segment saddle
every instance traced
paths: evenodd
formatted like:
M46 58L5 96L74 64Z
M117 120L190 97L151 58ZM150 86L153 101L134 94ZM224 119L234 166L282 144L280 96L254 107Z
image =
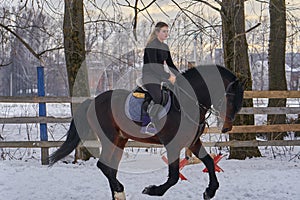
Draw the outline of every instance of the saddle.
M132 120L137 122L141 122L143 121L143 117L149 118L149 122L150 121L150 117L149 116L147 110L150 104L153 103L151 95L147 92L147 90L139 86L137 86L128 96L125 103L125 112L128 118ZM162 100L161 104L164 108L158 115L160 119L164 117L167 113L169 110L171 106L170 93L168 88L166 84L162 84L162 90L161 88L162 96Z
M136 81L137 86L133 91L133 96L137 98L145 98L145 101L148 100L150 104L150 102L152 99L150 95L147 91L147 89L143 86L142 77L136 79ZM161 85L162 100L161 105L164 106L167 104L169 96L169 87L167 83L166 82L162 82Z

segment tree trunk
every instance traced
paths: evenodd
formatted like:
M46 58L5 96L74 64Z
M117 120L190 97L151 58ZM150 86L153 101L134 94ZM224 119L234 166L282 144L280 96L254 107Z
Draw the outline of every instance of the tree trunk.
M245 29L244 2L244 0L222 0L222 35L223 39L224 59L225 66L236 74L238 78L242 81L247 81L245 86L245 90L252 90L252 84L249 64L248 51L248 45L246 40ZM244 159L248 157L260 157L261 155L257 147L231 147L229 159ZM234 125L250 125L254 124L254 115L238 115L235 120ZM256 140L256 135L252 133L238 133L236 134L229 134L229 139L242 141L249 140ZM253 102L249 99L245 99L242 107L253 107Z
M65 57L68 77L69 89L69 95L72 97L90 97L90 91L88 82L88 78L87 67L85 61L86 52L85 49L85 40L84 21L83 0L75 0L71 1L69 0L65 0L65 7L63 28L64 40ZM88 160L92 156L89 151L85 148L81 148L80 150L77 149L75 157L77 157L83 160ZM74 115L79 104L72 104L72 115Z
M84 76L78 80L76 80L78 74L81 67L84 68L83 72L87 71L86 70L86 66L84 65L85 61L85 36L84 27L83 4L83 0L77 0L73 1L65 0L65 9L63 29L64 35L64 43L66 64L68 77L69 87L70 96L79 96L84 95L89 96L89 88L88 83L87 76ZM80 80L82 84L81 87L75 88L75 83Z
M286 90L287 88L286 78L285 71L285 59L286 37L286 13L285 0L270 0L269 10L270 16L270 27L269 54L268 60L269 68L269 90ZM268 115L268 124L286 124L286 115ZM268 107L286 107L286 99L269 99ZM273 140L282 140L286 133L268 133L268 139Z

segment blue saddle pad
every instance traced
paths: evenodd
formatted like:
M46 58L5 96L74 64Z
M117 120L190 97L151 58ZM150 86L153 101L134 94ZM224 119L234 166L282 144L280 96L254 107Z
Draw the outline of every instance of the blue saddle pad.
M143 101L144 103L144 98L137 98L133 96L133 93L130 93L127 98L125 104L125 112L127 117L132 120L138 122L142 122L141 112L142 106ZM167 115L168 111L170 110L171 104L171 99L169 94L168 102L167 103L162 110L158 115L159 120L160 119Z

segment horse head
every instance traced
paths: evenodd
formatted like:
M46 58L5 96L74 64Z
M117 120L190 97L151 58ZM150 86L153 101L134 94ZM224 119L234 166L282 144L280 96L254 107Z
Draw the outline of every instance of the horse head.
M207 110L213 106L213 109L224 122L222 129L223 134L224 133L232 130L233 122L237 113L238 113L242 106L244 90L244 83L241 83L237 78L231 71L224 67L217 65L202 65L191 69L187 70L179 80L178 85L183 88L182 96L189 96L188 100L189 99L194 99L190 95L194 92L199 104ZM182 86L184 82L183 80L187 80L188 84L190 84L193 92L189 91L187 87ZM188 104L183 108L187 110L188 107L194 103L186 103Z
M239 112L242 106L243 102L244 87L244 83L241 83L237 78L236 80L229 83L225 91L225 99L226 105L225 114L221 113L221 117L225 119L222 129L222 133L225 133L232 130L233 122L237 113Z

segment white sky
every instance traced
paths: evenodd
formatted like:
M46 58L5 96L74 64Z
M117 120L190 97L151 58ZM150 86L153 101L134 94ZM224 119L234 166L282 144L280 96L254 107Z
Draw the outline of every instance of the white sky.
M247 18L251 18L252 16L256 16L260 15L261 5L257 0L247 0L245 4L246 10L246 14ZM169 0L158 0L157 2L168 15L174 18L178 11L177 7ZM28 1L28 5L32 5L32 2L36 5L37 2L44 2L45 4L58 6L61 10L54 10L57 12L63 13L63 3L64 4L62 0L35 0L33 1ZM299 11L300 7L300 0L286 0L287 8L288 10L292 9L292 13L297 16L300 17ZM95 0L99 6L104 5L108 5L108 7L113 8L110 2L113 2L122 4L127 5L126 0L109 0L111 1L103 0ZM154 18L159 18L161 13L158 7L154 4L152 4L147 11L152 14ZM15 6L20 5L20 0L0 0L2 5ZM209 14L214 15L219 13L211 9L206 6L207 9L205 9ZM133 9L122 8L128 15L130 11L133 15ZM263 7L266 15L268 11L268 6L266 2ZM213 4L217 7L220 6L213 1L215 0L209 0L207 1ZM153 0L144 0L144 4L147 5ZM142 1L139 1L139 7L143 9ZM135 0L128 0L133 6ZM187 0L179 0L178 4ZM294 8L298 8L298 10L294 10ZM85 3L88 0L84 0ZM192 1L186 1L189 2L194 2ZM26 2L25 0L21 2Z

